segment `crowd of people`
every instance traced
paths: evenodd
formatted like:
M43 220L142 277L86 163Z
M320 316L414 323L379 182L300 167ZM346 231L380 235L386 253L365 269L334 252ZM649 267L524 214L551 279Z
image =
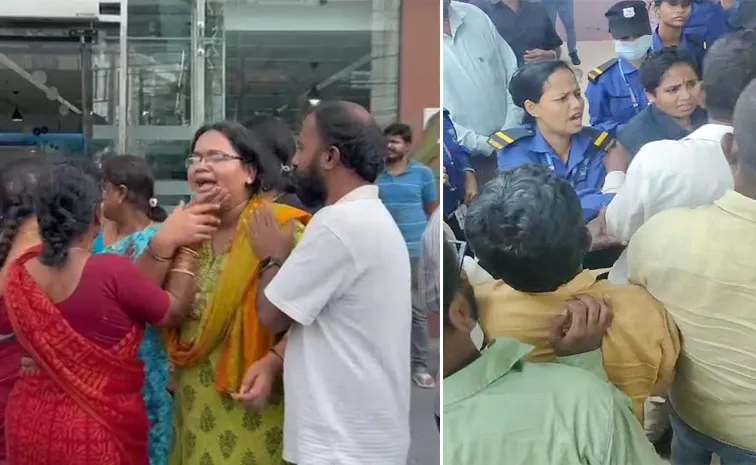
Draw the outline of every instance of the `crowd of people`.
M430 215L437 209L438 184L430 169L409 159L413 131L399 123L382 130L364 108L350 102L321 102L307 115L297 136L275 117L258 117L244 125L233 122L212 123L197 130L185 161L192 198L168 213L159 205L150 168L143 157L120 155L105 159L100 167L71 159L22 155L4 158L0 171L0 411L0 462L16 465L368 464L405 465L408 459L411 385L432 389L438 383L428 366L427 302L419 290L421 241Z
M576 46L568 44L572 65L559 59L561 46L545 2L520 0L444 1L444 187L443 293L443 462L449 465L494 463L523 464L665 464L659 453L668 444L672 465L709 465L716 455L722 465L756 465L756 387L754 383L754 269L749 260L756 215L756 131L756 2L725 0L621 0L604 13L616 54L604 63L590 64L585 91L575 70Z

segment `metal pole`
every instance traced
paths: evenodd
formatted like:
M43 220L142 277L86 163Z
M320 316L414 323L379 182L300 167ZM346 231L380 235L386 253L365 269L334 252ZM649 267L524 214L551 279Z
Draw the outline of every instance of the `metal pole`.
M129 0L120 0L119 62L118 85L118 132L117 149L118 153L127 153L128 115L128 6Z

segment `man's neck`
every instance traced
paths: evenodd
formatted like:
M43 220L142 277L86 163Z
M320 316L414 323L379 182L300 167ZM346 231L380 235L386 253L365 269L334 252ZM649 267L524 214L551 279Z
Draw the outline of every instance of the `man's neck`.
M756 171L750 169L741 165L737 169L734 176L734 190L742 195L751 199L756 200Z
M409 159L406 155L400 158L392 159L388 158L386 166L387 171L396 176L403 173L407 170L409 163Z
M666 47L671 46L676 46L680 45L681 40L682 36L682 28L670 26L663 23L660 23L658 27L658 33L663 45Z
M520 0L502 0L503 3L515 12L519 10L521 6L521 4Z
M371 184L355 174L350 173L343 176L340 176L337 182L332 182L328 187L328 192L325 204L328 205L332 205L336 203L348 194L358 188L366 186Z
M467 338L456 343L452 342L457 336L448 336L446 331L444 335L444 340L450 339L449 343L444 345L443 358L443 378L448 377L463 369L472 363L480 357L481 353L475 346L469 335L459 335L460 338L464 337Z

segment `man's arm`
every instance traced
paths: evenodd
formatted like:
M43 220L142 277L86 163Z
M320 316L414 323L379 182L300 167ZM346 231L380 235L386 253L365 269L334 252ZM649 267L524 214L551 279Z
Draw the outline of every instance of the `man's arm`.
M607 193L602 193L597 189L585 189L577 191L577 193L581 203L583 214L583 219L585 223L597 217L601 210L605 206L610 205L615 194Z
M325 219L318 222L316 218L307 228L301 241L286 260L280 270L270 269L266 270L260 280L257 297L257 311L260 322L272 332L279 333L288 329L293 322L305 325L312 324L325 306L347 287L356 274L354 261L345 245L337 235L325 224Z
M461 125L457 122L453 121L454 126L457 134L457 140L464 146L473 152L487 155L493 152L493 148L488 143L489 135L481 135L476 133L472 130Z
M663 171L659 171L655 158L666 156L680 148L672 141L657 141L645 145L634 158L627 170L623 185L618 189L614 198L608 206L606 212L606 231L609 236L624 241L629 241L638 229L654 214L659 211L662 193L655 191L654 187L664 180L656 179L664 176Z
M439 285L440 271L440 265L439 254L440 256L441 225L442 221L440 208L437 208L430 218L426 229L422 238L422 247L419 266L418 287L422 300L426 307L427 311L438 313L440 308L440 289Z
M423 204L427 217L431 217L439 205L438 194L438 189L432 172L428 167L423 167L423 184L421 188Z

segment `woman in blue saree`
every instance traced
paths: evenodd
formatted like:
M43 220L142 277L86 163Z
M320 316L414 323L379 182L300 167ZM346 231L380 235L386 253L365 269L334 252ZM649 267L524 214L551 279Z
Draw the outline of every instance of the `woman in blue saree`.
M93 252L117 254L136 260L142 253L149 253L148 244L166 217L166 212L158 206L154 191L154 176L144 158L126 155L107 158L102 165L102 177L104 182L103 215L107 222L96 242ZM139 355L144 364L146 382L143 391L144 400L151 426L149 434L149 447L150 465L167 465L171 452L173 437L173 398L168 390L170 375L170 365L157 328L147 326Z

